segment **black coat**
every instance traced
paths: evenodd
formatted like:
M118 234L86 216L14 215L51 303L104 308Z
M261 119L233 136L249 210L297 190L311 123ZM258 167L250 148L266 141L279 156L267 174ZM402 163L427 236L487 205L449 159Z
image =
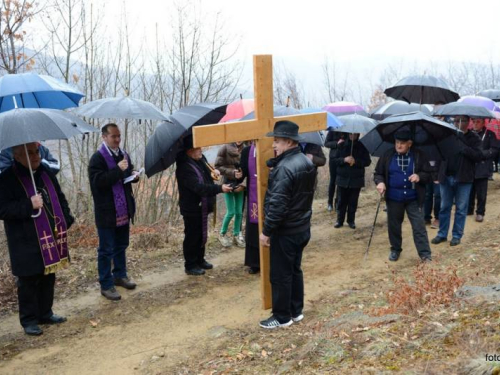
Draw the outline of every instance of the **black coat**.
M93 198L94 204L95 221L98 228L116 228L116 212L113 193L113 185L117 182L122 180L130 176L134 167L131 162L124 172L117 166L111 169L109 169L104 158L98 150L91 158L89 163L88 170L91 190ZM126 198L129 217L133 222L136 207L131 182L123 185ZM122 153L118 156L112 155L118 164L124 157Z
M178 154L176 161L176 176L179 192L179 205L182 216L201 216L202 212L201 197L208 197L208 206L209 212L212 212L215 201L215 196L222 192L222 186L214 183L210 171L206 165L206 161L205 156L200 162L189 158L184 152ZM202 174L204 179L204 183L200 183L197 175L191 166L191 163L195 165Z
M317 167L321 167L325 165L326 163L326 158L321 147L321 146L315 144L307 143L302 151L305 155L310 154L313 156L312 163Z
M4 220L4 226L6 234L11 263L12 273L16 276L22 277L27 276L39 275L44 273L44 265L34 221L31 217L33 213L31 198L28 198L23 186L15 174L13 168L10 167L0 174L0 220ZM68 228L72 225L74 221L67 201L54 174L42 164L34 175L37 188L45 187L39 171L45 170L52 181L58 197ZM53 212L50 202L44 196L44 204L49 212ZM21 172L28 174L28 170L16 162L17 166ZM54 222L50 215L47 215L51 226L54 226Z
M457 139L456 155L450 159L442 161L439 168L438 179L440 183L444 183L446 181L447 173L446 175L448 163L452 162L456 162L457 167L457 171L455 175L456 181L462 183L472 183L475 178L475 163L481 161L483 157L481 149L481 140L477 134L469 130L466 134L460 133Z
M312 214L312 206L317 169L311 161L305 155L301 153L300 148L297 147L287 151L276 158L270 159L267 163L272 169L269 176L268 187L265 197L264 208L265 218L263 231L264 235L269 236L273 234L284 235L304 231L310 228L310 221Z
M414 185L417 193L417 199L419 206L424 205L426 184L432 182L434 178L432 178L434 170L427 159L425 153L413 147L410 149L414 156L414 171L420 178L419 182ZM388 189L389 171L390 165L392 158L397 151L394 149L389 149L378 161L374 173L374 181L376 185L383 182Z
M492 171L493 165L493 161L497 159L499 149L499 145L498 141L494 132L488 129L484 128L481 132L477 133L481 141L482 160L476 163L475 168L475 179L481 179L488 178Z
M347 140L346 133L345 133L333 131L329 131L326 138L325 143L325 147L330 148L330 151L329 156L331 162L335 157L338 146L338 141L341 139Z
M344 158L351 155L351 142L349 139L347 142L343 142L338 146L336 156L333 160L337 166L336 171L336 184L341 187L346 188L361 188L365 186L365 168L371 164L371 158L369 153L363 144L359 141L355 141L352 150L352 155L355 160L355 162L352 167L344 161Z

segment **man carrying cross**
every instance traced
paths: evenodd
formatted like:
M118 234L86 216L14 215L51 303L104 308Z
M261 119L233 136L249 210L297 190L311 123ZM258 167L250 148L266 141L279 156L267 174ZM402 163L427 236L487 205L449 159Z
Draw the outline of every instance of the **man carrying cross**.
M271 329L288 326L303 319L304 291L304 284L301 266L302 254L310 239L310 222L312 214L312 206L317 170L311 160L303 154L298 146L301 138L298 134L299 126L291 121L277 121L273 131L266 136L274 137L273 148L278 157L268 160L268 166L272 169L269 176L269 181L264 204L264 222L263 229L260 239L262 245L271 247L270 256L270 279L272 287L272 317L260 322L262 328Z
M54 174L41 161L38 142L30 144L13 147L14 164L0 174L0 220L4 220L12 271L17 278L18 296L20 322L27 335L41 335L43 331L38 324L59 324L67 319L54 314L52 310L54 296L55 272L69 263L67 240L67 231L74 221L65 197ZM37 191L35 192L29 170L29 162L32 166Z

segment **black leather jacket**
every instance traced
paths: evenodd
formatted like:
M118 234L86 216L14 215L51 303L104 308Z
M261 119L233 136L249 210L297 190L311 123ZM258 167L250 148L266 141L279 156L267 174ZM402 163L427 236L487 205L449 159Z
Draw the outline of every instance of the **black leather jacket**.
M298 233L310 229L310 221L312 214L312 206L316 176L316 169L312 162L297 147L285 152L277 158L271 159L267 162L268 166L272 169L269 176L268 187L265 198L264 207L265 218L264 222L263 235L270 236L274 234L283 235L294 233Z

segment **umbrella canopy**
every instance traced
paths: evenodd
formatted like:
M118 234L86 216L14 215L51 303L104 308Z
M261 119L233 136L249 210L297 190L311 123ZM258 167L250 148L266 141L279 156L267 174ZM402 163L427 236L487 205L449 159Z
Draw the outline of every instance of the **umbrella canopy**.
M315 144L322 146L324 143L324 136L322 132L314 131L316 132L310 132L300 133L300 137L304 140L302 142ZM301 114L301 111L295 108L287 106L274 106L274 115L275 117ZM246 120L250 120L255 118L255 112L252 112L240 119L243 121Z
M87 103L75 110L75 113L81 116L89 118L107 118L145 120L164 120L168 119L168 116L162 112L155 106L151 103L141 100L128 97L124 97L116 98L105 98L92 101Z
M476 95L478 96L482 96L490 99L496 102L500 102L500 89L489 89L478 92Z
M434 116L468 116L474 118L494 118L493 113L485 108L480 106L465 104L465 102L461 101L443 105L436 109L433 113Z
M432 106L425 104L421 105L416 103L408 103L404 101L399 100L395 100L384 104L376 108L370 112L370 117L378 121L381 121L390 116L398 114L420 111L428 115L430 115L432 111Z
M70 85L60 81L50 76L31 73L25 73L21 74L6 74L0 78L0 112L4 112L16 108L43 108L64 109L78 106L79 102L84 95L78 90Z
M352 133L366 133L376 127L377 123L376 121L367 117L361 116L357 114L347 115L341 117L341 122L344 124L340 127L333 130L337 132Z
M226 112L224 116L220 121L220 123L237 120L241 119L243 117L249 113L254 111L254 99L241 99L227 105Z
M342 126L342 122L332 113L330 112L326 112L327 114L327 130L333 130L338 127ZM309 113L313 113L324 112L324 110L317 108L304 108L306 109L301 109L300 112L305 114Z
M195 105L184 107L172 114L167 121L163 122L157 126L152 136L150 137L146 146L145 157L145 171L147 176L150 177L170 167L175 162L178 152L182 150L182 139L192 133L192 127L195 126L218 123L225 114L226 105L207 103L202 103Z
M21 108L8 111L0 114L0 150L19 145L34 142L46 140L68 139L74 136L92 132L97 132L97 129L89 125L75 115L60 110L52 109L44 109Z
M353 102L342 101L330 103L323 107L322 109L333 114L337 116L342 116L352 114L357 114L368 117L368 113L364 110L362 106Z
M447 83L447 82L440 78L427 75L417 75L404 78L391 87L387 88L384 92L387 96L410 103L433 104L441 103L445 104L451 102L457 101L460 97L458 93L454 92Z
M381 122L361 139L361 141L372 155L380 157L389 149L394 147L394 134L400 130L409 130L413 135L413 141L414 145L426 152L430 160L440 160L454 153L456 149L453 146L456 138L457 130L455 126L426 115L420 112L396 115L390 117Z
M465 96L461 98L457 101L460 103L466 104L474 106L483 107L491 111L495 111L497 108L496 103L492 100L486 97L480 96Z

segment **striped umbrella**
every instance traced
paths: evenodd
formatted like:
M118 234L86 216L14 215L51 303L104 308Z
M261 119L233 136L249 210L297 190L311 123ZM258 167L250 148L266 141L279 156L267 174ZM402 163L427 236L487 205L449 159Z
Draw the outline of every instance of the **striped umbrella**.
M370 112L370 118L380 121L390 116L405 113L420 111L425 114L430 115L432 110L432 106L427 104L422 105L415 103L408 103L400 100L396 100L384 104L376 108Z
M353 102L341 101L339 102L334 102L326 105L322 109L331 113L336 116L340 116L354 114L363 115L361 116L369 117L368 113L364 110L362 106Z
M229 104L226 109L226 113L224 117L218 122L222 123L241 119L249 113L254 111L254 99L240 99Z

